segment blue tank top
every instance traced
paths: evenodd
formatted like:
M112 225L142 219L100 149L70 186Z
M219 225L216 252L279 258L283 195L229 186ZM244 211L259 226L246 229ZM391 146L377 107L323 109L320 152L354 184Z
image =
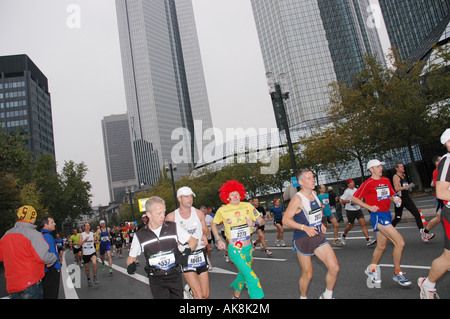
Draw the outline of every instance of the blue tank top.
M321 203L318 203L315 199L314 201L310 201L310 203L311 211L305 214L305 208L294 216L293 220L298 223L301 224L308 225L306 226L311 226L309 219L306 216L321 209ZM296 229L293 235L293 239L294 241L300 238L307 236L306 232ZM315 224L314 222L314 226L317 227L317 230L320 234L322 223L320 218L320 222L318 221L317 220Z
M100 235L100 239L101 243L108 242L109 240L109 233L107 228L105 231L103 231L100 229L101 230Z

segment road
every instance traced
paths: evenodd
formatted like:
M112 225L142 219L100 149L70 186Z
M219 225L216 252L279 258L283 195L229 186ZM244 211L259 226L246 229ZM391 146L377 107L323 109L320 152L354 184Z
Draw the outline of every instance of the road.
M382 282L381 287L368 287L364 271L371 260L374 247L367 247L362 233L358 224L349 234L346 246L333 248L341 268L334 293L335 299L419 299L419 291L417 284L418 277L427 275L433 260L443 253L443 230L441 224L432 229L436 236L433 240L426 244L421 241L418 230L412 219L407 217L410 213L405 213L403 222L396 226L404 238L406 243L402 260L402 267L408 279L412 280L412 285L407 288L401 287L392 280L393 267L392 262L392 245L389 244L380 262ZM113 257L113 276L109 275L107 270L102 271L99 263L98 276L99 284L88 288L84 268L73 265L73 255L71 251L65 252L60 292L60 299L148 299L152 297L144 269L145 260L140 256L140 263L136 275L131 276L126 273L126 261L127 253L125 248L123 258ZM267 226L266 238L273 255L268 257L263 250L257 248L254 253L253 269L260 279L266 299L279 300L295 299L299 298L298 282L301 272L296 255L292 250L292 231L285 231L286 247L276 247L274 243L276 234L273 230L273 225L269 222ZM210 299L230 299L233 293L229 286L236 276L237 270L233 264L224 261L224 252L213 249L211 255L213 268L210 272ZM324 290L326 269L317 259L313 257L314 273L308 294L310 299L317 299ZM450 299L450 276L448 272L436 285L441 299ZM418 208L431 211L434 204L434 198L415 198ZM6 297L4 276L0 275L0 297ZM332 241L332 230L330 226L326 234L328 239ZM248 293L244 290L240 299L248 299ZM340 223L339 233L342 233L346 223ZM72 280L75 280L75 288L70 288ZM369 234L373 236L372 226L369 226Z

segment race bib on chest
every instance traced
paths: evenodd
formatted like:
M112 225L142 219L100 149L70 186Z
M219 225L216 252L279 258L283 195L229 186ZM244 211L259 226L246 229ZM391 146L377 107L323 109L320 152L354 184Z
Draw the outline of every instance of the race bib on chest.
M308 217L309 226L315 227L316 226L320 225L322 222L322 211L320 207L310 211Z
M377 198L379 200L391 199L390 198L390 194L389 187L386 185L382 185L377 187L376 186Z
M251 239L250 238L250 229L247 224L243 224L245 225L236 226L231 228L231 236L233 243L240 242Z
M149 261L149 265L162 270L166 271L172 268L175 264L175 256L172 250L168 250L170 251L163 251L156 254L150 256Z

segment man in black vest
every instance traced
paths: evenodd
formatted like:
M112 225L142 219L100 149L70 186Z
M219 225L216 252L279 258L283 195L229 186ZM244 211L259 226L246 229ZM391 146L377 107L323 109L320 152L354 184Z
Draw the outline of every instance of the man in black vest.
M143 252L146 259L146 265L145 269L149 276L149 283L152 294L155 299L183 299L183 287L181 269L187 266L187 258L190 252L194 250L197 245L197 240L185 231L177 228L174 222L165 221L165 216L166 208L164 200L157 196L153 196L148 199L146 203L146 214L149 219L147 225L136 233L132 243L127 261L127 270L129 274L134 274L136 270L136 258ZM178 247L178 243L185 244L185 250L181 253Z

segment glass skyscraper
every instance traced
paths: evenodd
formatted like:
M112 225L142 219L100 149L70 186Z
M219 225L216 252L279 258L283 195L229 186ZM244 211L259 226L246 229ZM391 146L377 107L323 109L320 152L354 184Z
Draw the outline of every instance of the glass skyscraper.
M173 163L177 165L176 176L188 175L199 158L198 150L202 148L196 144L195 134L202 136L204 130L212 127L212 123L203 72L192 4L191 0L116 0L116 4L126 97L134 159L139 184L153 185L159 178L161 169L169 163ZM177 147L184 141L185 147L181 151Z
M432 44L436 43L440 38L450 22L450 0L379 0L380 5L386 25L387 30L392 46L398 49L401 58L405 60L409 59L415 62L419 59L423 58L421 54L429 52ZM428 38L431 41L427 46ZM424 43L426 47L420 48Z
M34 159L45 153L51 154L55 159L55 153L52 116L51 99L47 78L27 55L18 55L4 56L0 57L0 127L5 128L9 132L13 132L23 127L25 134L30 135L25 144L27 148L32 154Z
M356 74L361 72L363 65L363 59L365 55L375 55L384 63L384 56L378 33L371 16L369 0L344 0L340 1L318 0L251 0L254 15L266 71L271 72L276 76L286 72L289 80L289 98L285 103L290 129L303 129L319 123L325 123L329 104L329 84L334 81L350 84Z
M101 121L104 145L108 184L110 196L110 202L122 202L126 194L126 187L135 187L137 183L133 159L129 125L127 114L105 116Z

